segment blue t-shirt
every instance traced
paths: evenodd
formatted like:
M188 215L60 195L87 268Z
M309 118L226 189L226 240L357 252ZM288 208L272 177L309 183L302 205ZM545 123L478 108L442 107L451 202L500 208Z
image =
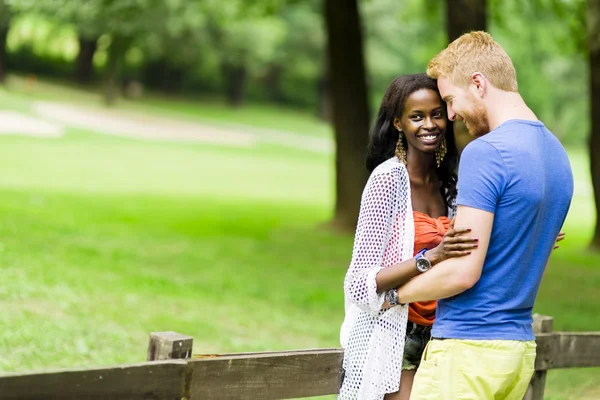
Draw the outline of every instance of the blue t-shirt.
M436 317L432 332L432 337L479 340L533 340L532 323L532 310L544 270L569 208L573 193L573 177L567 153L556 137L540 121L509 120L486 135L471 142L462 153L459 167L457 204L491 212L494 218L489 247L479 281L469 290L438 302Z

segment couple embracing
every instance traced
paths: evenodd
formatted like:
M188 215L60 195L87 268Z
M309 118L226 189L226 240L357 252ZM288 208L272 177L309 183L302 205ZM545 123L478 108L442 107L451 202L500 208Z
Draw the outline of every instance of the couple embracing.
M532 326L532 310L545 267L556 242L562 239L561 229L573 195L573 178L566 150L526 104L518 92L515 68L505 50L486 32L472 32L461 36L429 62L427 73L397 77L387 89L372 130L366 164L371 174L363 193L351 264L344 282L346 313L340 336L344 354L344 377L339 398L365 400L399 399L426 400L522 400L534 370L536 347ZM475 139L464 148L459 163L453 129L453 120L460 119Z

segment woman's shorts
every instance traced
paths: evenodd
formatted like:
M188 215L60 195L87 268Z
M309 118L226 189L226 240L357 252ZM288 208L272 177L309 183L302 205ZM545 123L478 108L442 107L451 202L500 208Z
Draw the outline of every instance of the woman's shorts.
M419 367L424 350L431 337L431 327L419 325L409 321L407 327L403 359L402 366L402 370L413 370Z

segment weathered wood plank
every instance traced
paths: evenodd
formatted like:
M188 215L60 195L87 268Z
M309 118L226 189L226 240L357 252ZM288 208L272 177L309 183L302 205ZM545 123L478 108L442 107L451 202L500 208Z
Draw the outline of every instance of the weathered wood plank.
M343 350L339 348L319 348L315 349L302 349L296 350L274 351L247 352L235 353L223 353L201 354L195 354L191 357L194 359L208 359L212 358L235 357L247 357L256 355L260 356L264 356L272 354L275 355L286 355L299 354L316 353L343 352Z
M174 359L183 359L190 358L192 352L193 342L193 338L189 336L184 335L169 331L166 332L155 332L150 334L150 336L147 357L147 361L165 360Z
M74 400L86 399L137 400L181 400L184 396L184 389L186 361L174 361L164 362L156 362L107 368L68 370L21 375L17 374L9 375L0 377L0 400Z
M538 314L533 314L533 320L532 327L534 334L545 333L549 333L553 332L554 318L549 316L546 316Z
M263 400L297 398L333 394L338 393L340 384L340 374L343 352L340 348L330 350L316 350L255 354L249 355L213 356L209 358L193 359L187 362L192 374L190 384L191 398L207 400L214 399L265 399Z
M544 395L547 371L543 370L539 371L535 371L532 377L527 391L524 400L543 400ZM536 314L533 317L533 322L532 327L534 334L549 333L553 332L553 325L554 321L553 317Z
M540 334L536 336L537 347L536 370L544 370L562 368L568 368L591 367L600 366L600 332L556 332L551 334Z

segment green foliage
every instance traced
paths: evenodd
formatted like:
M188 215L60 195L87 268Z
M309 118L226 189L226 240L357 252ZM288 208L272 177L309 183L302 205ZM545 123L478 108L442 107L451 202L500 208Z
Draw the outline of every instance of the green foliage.
M579 10L582 5L582 0L563 1L553 0L526 2L515 0L492 2L492 15L499 17L491 20L491 32L510 55L516 68L520 91L533 110L564 143L583 143L589 130L588 111L588 91L585 55L581 48L581 41L586 37L574 36L577 31Z
M446 37L443 18L440 7L431 7L430 1L417 1L373 0L363 3L362 12L364 21L366 41L366 57L369 73L371 91L375 94L372 98L372 107L378 107L385 90L394 78L402 74L424 72L430 58L446 44Z
M163 27L165 19L168 15L169 6L173 1L168 2L157 0L87 0L82 2L67 0L12 0L11 3L16 10L26 13L34 13L48 16L61 22L75 25L78 33L85 36L96 37L102 34L107 34L126 37L133 37L144 33L150 30Z
M11 18L13 13L11 8L7 1L8 0L0 0L0 28L3 28L7 26Z
M127 38L125 71L128 78L142 79L150 87L183 91L192 94L223 92L227 86L228 70L245 70L248 96L252 99L294 104L315 110L321 99L326 80L325 35L320 0L274 0L255 2L240 0L89 0L81 3L69 0L12 0L11 6L25 17L33 14L42 15L60 24L71 26L77 34L103 38L96 59L97 65L103 67L112 37ZM585 0L488 0L489 30L509 52L517 69L521 92L538 115L565 143L583 143L589 129L587 118L588 100L585 53ZM424 71L429 59L446 45L444 6L433 0L368 0L360 3L365 36L367 71L373 109L377 107L387 86L396 75ZM57 60L56 55L35 50L35 54ZM51 37L41 41L41 45L48 47L57 40ZM12 45L11 53L21 50Z

